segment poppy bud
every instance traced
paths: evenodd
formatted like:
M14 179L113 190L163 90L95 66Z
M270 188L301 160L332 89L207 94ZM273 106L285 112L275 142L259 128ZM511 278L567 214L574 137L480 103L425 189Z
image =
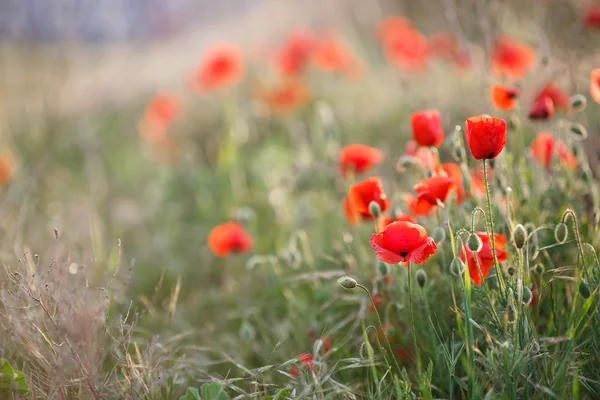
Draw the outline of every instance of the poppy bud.
M539 263L535 265L534 270L537 274L543 274L545 270L545 268L543 264Z
M385 262L378 260L377 264L377 268L379 273L381 276L385 276L389 274L389 266Z
M371 215L375 218L377 218L380 216L381 212L381 207L377 202L373 201L372 200L369 204L369 211Z
M575 112L579 112L584 110L586 107L587 100L586 100L585 96L584 96L580 94L576 94L571 97L571 110Z
M574 139L579 140L583 140L587 138L587 131L585 127L581 124L577 123L572 123L569 129Z
M526 306L530 304L533 298L532 292L530 288L526 286L523 289L522 297L522 301L523 305L527 305Z
M343 287L346 289L353 289L357 287L357 281L353 278L346 276L345 276L338 279L338 283Z
M522 249L524 246L527 240L527 233L523 225L521 224L517 224L514 229L513 232L513 238L515 245L518 249Z
M565 243L566 240L568 236L568 228L566 224L562 222L555 226L554 234L556 242L557 242L561 244Z
M458 147L458 146L453 149L452 155L455 161L459 162L463 162L465 160L466 154L466 153L463 147Z
M591 294L590 291L589 286L583 281L580 282L579 291L580 295L585 299L589 298Z
M427 281L427 276L426 272L422 269L419 269L416 273L416 280L419 286L422 288L426 285Z
M514 276L514 274L518 271L513 267L509 267L507 270L507 271L510 276Z
M444 240L446 236L444 228L438 227L433 231L432 236L432 237L435 243L439 246Z
M465 265L463 261L459 258L454 258L451 263L449 268L451 273L456 276L460 276L464 273Z
M467 246L469 250L475 253L481 251L483 245L482 241L479 237L479 236L473 233L468 238L467 242Z

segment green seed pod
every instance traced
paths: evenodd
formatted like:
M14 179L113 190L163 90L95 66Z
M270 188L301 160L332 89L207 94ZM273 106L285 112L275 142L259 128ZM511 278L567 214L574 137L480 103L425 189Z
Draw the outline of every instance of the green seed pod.
M427 276L426 272L422 269L419 269L416 273L416 280L419 286L422 288L426 285L427 281Z
M467 245L468 249L475 253L481 251L483 243L479 236L473 233L474 234L470 234L467 240Z
M346 289L353 289L357 287L357 281L353 278L346 276L345 276L338 279L338 283L343 287Z
M379 273L381 276L385 276L389 274L389 266L385 262L378 260L377 265L377 269Z
M576 94L571 97L571 110L575 112L579 112L583 111L586 107L586 103L587 103L586 97L580 94Z
M572 135L575 140L583 140L587 138L587 131L585 127L581 124L577 123L573 123L570 127L569 129Z
M459 258L457 257L452 260L452 261L449 268L451 273L456 276L460 276L464 273L465 265L463 261Z
M436 227L438 228L435 228L432 234L432 238L438 247L444 240L446 236L445 230L440 227Z
M373 201L372 200L369 204L369 211L371 215L375 218L377 218L380 216L381 212L381 207L377 202Z
M514 229L512 234L515 245L518 249L522 249L524 246L527 240L527 233L523 225L521 224L517 224Z
M523 288L522 299L522 303L525 305L529 305L531 302L533 298L532 292L530 288L526 286Z
M582 297L582 298L586 299L590 297L591 293L588 285L583 281L581 281L579 288L579 292Z
M562 244L567 240L568 234L568 228L566 224L562 222L558 224L557 224L554 231L554 234L556 242Z

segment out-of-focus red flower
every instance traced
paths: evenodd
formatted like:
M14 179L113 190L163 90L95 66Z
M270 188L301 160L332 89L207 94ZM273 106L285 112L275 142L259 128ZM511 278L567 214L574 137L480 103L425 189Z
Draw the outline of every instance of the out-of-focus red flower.
M494 107L499 110L503 110L508 111L514 109L517 99L520 94L520 90L516 88L508 87L501 85L496 84L491 86L490 96Z
M331 340L330 336L327 335L322 338L322 344L321 349L323 352L325 354L329 352L331 348Z
M4 149L0 154L0 185L3 185L11 181L13 177L15 169L15 161L13 156L11 152Z
M466 197L464 192L462 171L460 166L455 163L445 163L441 165L442 174L448 177L452 182L450 189L455 189L456 193L456 204L461 204L465 197Z
M549 170L551 167L552 157L554 150L554 139L551 133L540 132L531 144L530 148L534 159L535 160Z
M373 304L375 307L375 309L379 310L384 300L383 298L378 292L374 291L371 295L372 302L369 306L370 311L375 311L373 308Z
M371 236L370 245L376 252L377 258L386 263L391 264L395 264L403 262L406 267L410 261L416 264L423 264L431 255L435 254L437 248L435 243L432 238L427 236L426 230L420 225L404 221L398 221L389 225L380 233L376 233Z
M587 28L600 29L600 4L589 4L584 6L582 12L583 10L583 23Z
M453 183L452 179L446 176L437 175L427 178L416 184L413 188L417 194L417 201L425 201L433 205L439 205L445 202L449 193L451 187Z
M577 169L577 159L573 153L569 148L565 142L559 139L555 141L555 146L556 152L562 165L568 168L573 170Z
M377 28L377 34L380 41L385 44L391 42L398 40L402 38L405 31L410 29L414 29L412 23L406 18L398 16L391 16L385 18L380 21Z
M312 354L306 353L302 353L297 356L298 361L302 364L302 366L305 368L315 371L314 358ZM291 374L296 377L299 372L300 371L296 371L297 375Z
M533 101L530 111L529 116L530 119L543 119L541 120L551 119L555 111L559 110L563 111L568 110L571 104L570 97L566 91L554 82L549 82L543 87Z
M330 35L318 41L314 47L311 58L312 64L315 68L325 72L346 74L354 72L357 67L357 61L353 53L346 43L333 35Z
M532 296L531 301L529 305L530 307L534 307L537 305L538 301L538 297L536 288L534 284L532 282L532 285L530 289L531 291Z
M422 216L427 216L435 206L428 201L424 199L419 200L417 197L410 194L404 195L404 200L407 207L411 214L417 217Z
M444 139L444 134L441 122L441 117L438 111L434 110L427 110L416 112L411 114L410 118L412 130L413 138L418 145L423 146L428 146L439 147L442 143Z
M409 359L410 354L408 350L404 348L399 347L394 349L393 348L394 353L402 360L405 361Z
M523 78L535 63L536 59L534 50L530 46L526 45L507 35L501 35L496 38L492 51L491 58L493 72L498 75L518 79Z
M482 279L488 276L494 264L494 260L488 236L486 232L476 232L477 235L481 240L483 244L481 250L477 253L471 252L465 244L460 254L460 259L468 265L470 278L475 285L480 286L482 283ZM495 246L496 256L499 263L505 262L508 258L508 254L503 250L506 244L506 238L500 234L495 234ZM479 272L479 267L481 270L481 275Z
M298 376L300 371L299 370L296 366L292 366L290 369L290 374L292 377L296 377Z
M383 153L378 149L360 144L351 144L346 146L340 151L339 158L339 166L341 175L345 177L349 173L354 173L358 174L366 172L382 161L383 157Z
M310 60L311 53L316 43L316 38L309 30L303 28L292 30L283 46L276 52L275 56L276 68L278 72L284 76L294 76L300 74L305 68Z
M178 96L172 93L164 92L156 95L152 98L146 107L145 111L139 123L139 129L143 138L154 144L164 141L168 129L171 124L181 113L182 105Z
M380 206L381 212L385 212L388 207L388 201L383 189L381 181L379 177L372 177L350 186L348 194L344 199L343 204L347 219L351 223L356 223L362 220L370 220L374 219L370 211L369 206L371 202L375 202Z
M378 228L381 232L388 225L394 222L399 221L405 221L409 222L416 223L416 220L414 218L407 214L401 213L397 213L397 214L386 216L380 219L380 220Z
M428 43L428 50L430 55L455 64L455 65L461 69L465 69L471 66L471 60L468 53L465 49L462 49L456 37L449 33L437 33L429 36Z
M486 192L483 169L480 165L472 172L471 177L471 193L478 198L482 198L486 196ZM487 168L487 173L488 183L492 177L492 168Z
M424 70L427 66L428 58L429 55L427 38L414 28L409 21L401 17L390 17L383 20L379 25L378 32L386 57L390 63L402 71L411 72L416 72Z
M310 98L310 92L307 86L301 81L297 79L285 79L270 87L266 87L258 89L258 97L265 102L274 113L279 114L286 114L292 112L306 104Z
M494 159L503 149L506 143L506 122L499 118L486 117L482 116L467 118L466 125L466 138L467 144L473 156L476 160L483 159Z
M407 144L405 152L402 156L403 159L407 159L411 161L411 163L415 164L419 167L429 171L433 171L438 169L439 164L439 160L437 156L429 148L425 147L419 147L415 141L411 140ZM398 166L399 171L403 170L404 167Z
M600 103L600 68L599 68L592 70L591 74L590 93L592 97L595 102Z
M236 46L229 44L220 44L209 49L200 64L195 71L192 77L191 86L195 91L202 92L230 87L240 82L245 72L245 67L243 57L240 51Z
M209 247L214 254L220 257L225 257L233 253L244 253L251 250L253 243L252 238L241 225L235 222L228 222L216 226L213 228L208 237L208 243Z

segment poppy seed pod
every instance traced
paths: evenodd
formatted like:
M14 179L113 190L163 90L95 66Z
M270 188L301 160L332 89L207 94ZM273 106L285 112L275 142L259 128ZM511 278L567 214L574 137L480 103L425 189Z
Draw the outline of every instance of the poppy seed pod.
M518 249L522 249L524 246L527 240L527 233L523 225L521 224L517 224L514 229L513 232L513 238L515 245Z
M456 276L460 276L464 273L465 266L464 262L459 258L454 258L451 263L449 268L451 273Z
M433 230L432 237L436 245L440 245L444 240L446 236L445 230L443 228L439 227Z
M585 299L589 298L591 294L589 287L584 281L582 281L580 282L579 291L580 295Z
M483 244L481 238L477 235L473 233L468 237L467 242L467 246L469 250L475 253L481 251Z
M380 216L381 212L381 207L377 202L373 201L372 200L369 204L369 211L371 215L375 218L377 218Z
M581 124L577 123L572 123L569 129L574 139L579 140L583 140L587 138L587 131L585 127Z
M586 107L587 102L586 97L580 94L575 94L575 95L571 97L571 110L575 112L579 112L583 111Z
M353 289L357 287L357 281L353 278L346 276L345 276L338 279L338 283L343 287L346 289Z
M566 224L562 222L555 226L554 234L556 242L563 244L567 240L568 234L568 228Z
M419 269L416 273L416 280L419 286L422 288L426 285L427 281L427 276L426 272L422 269Z

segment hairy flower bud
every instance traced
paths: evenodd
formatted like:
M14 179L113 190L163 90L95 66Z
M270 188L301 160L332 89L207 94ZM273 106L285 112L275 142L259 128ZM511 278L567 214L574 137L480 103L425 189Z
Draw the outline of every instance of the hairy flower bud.
M475 253L481 251L483 245L482 241L479 236L473 233L474 234L470 234L467 240L467 246L469 250Z
M522 249L524 246L527 240L527 233L523 225L521 224L517 224L514 229L512 234L515 245L518 249Z
M427 276L426 272L422 269L419 269L416 273L416 280L419 286L422 288L426 285L427 281Z
M373 201L372 200L369 204L369 211L371 215L375 218L377 218L380 216L381 212L381 207L377 202Z
M581 124L577 123L572 123L569 129L574 139L579 140L583 140L587 138L587 131L585 127Z
M522 298L522 303L525 305L529 305L531 302L533 298L533 295L531 290L529 287L525 286L523 289Z
M353 278L346 276L345 276L338 279L338 283L343 287L346 289L353 289L357 287L357 281Z
M571 110L575 112L579 112L584 110L586 108L586 104L587 102L586 97L580 94L576 94L571 97Z

